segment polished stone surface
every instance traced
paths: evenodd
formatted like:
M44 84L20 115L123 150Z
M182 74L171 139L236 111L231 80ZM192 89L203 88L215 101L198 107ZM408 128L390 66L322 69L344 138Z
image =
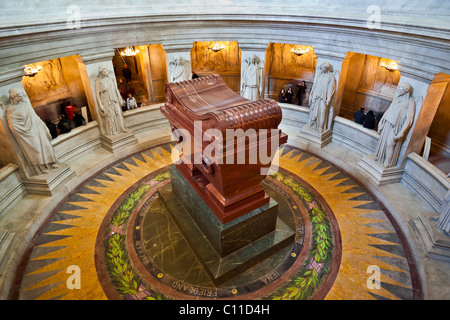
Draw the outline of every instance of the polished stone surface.
M244 221L247 225L244 232L245 239L235 239L233 236L239 237L240 229L233 233L231 238L227 235L218 240L223 248L222 252L217 252L216 248L209 237L207 237L198 226L201 222L192 218L176 195L172 191L173 182L159 189L159 195L165 206L169 214L175 222L192 250L211 280L216 285L220 285L238 276L243 272L275 254L285 247L293 244L295 233L295 225L289 226L280 219L276 219L276 224L271 232L264 232L254 239L251 233L255 234L254 228L258 228L258 224L252 219L251 221ZM278 209L277 203L273 200L268 209ZM198 207L205 205L199 202ZM212 211L207 213L214 215ZM209 229L214 228L210 224ZM173 263L169 260L168 265Z
M175 165L170 167L171 181L171 190L167 190L164 194L168 197L163 196L164 201L169 211L176 222L182 223L185 215L179 213L180 209L173 207L177 204L185 209L186 212L210 242L220 256L225 256L249 244L253 241L275 230L276 226L278 210L278 204L274 199L270 199L269 203L229 222L223 223L218 219L214 213L196 192L177 169Z

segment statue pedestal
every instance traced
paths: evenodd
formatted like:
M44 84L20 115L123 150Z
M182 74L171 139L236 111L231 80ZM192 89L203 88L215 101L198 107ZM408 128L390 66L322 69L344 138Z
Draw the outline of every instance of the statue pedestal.
M14 248L16 244L19 240L15 233L11 233L8 229L0 228L0 270L8 270L7 267L8 261L9 261L11 257L16 256L14 250ZM1 275L6 277L6 272Z
M357 167L374 183L377 185L381 185L399 182L402 179L403 171L400 167L385 168L375 161L372 154L363 157L360 162L357 163Z
M424 252L426 256L450 262L450 235L446 234L443 230L437 228L436 223L439 217L439 214L426 212L424 213L420 213L416 218L411 220L410 224L415 232Z
M68 180L73 178L76 174L67 164L59 163L59 168L51 170L49 173L40 175L32 176L23 181L23 183L27 191L32 194L36 194L50 196L54 195L58 191L66 184Z
M332 141L332 132L331 130L327 130L323 132L320 132L311 128L307 125L304 125L300 130L299 134L298 134L297 138L306 142L314 144L321 148L328 144Z
M119 149L132 145L133 145L137 143L137 139L132 132L126 132L121 134L106 136L101 136L101 143L104 148L113 153Z
M278 205L276 201L272 199L269 203L227 223L223 224L173 165L171 171L171 183L159 189L159 195L170 215L184 236L196 256L215 285L223 284L244 271L274 254L294 241L295 232L277 217Z

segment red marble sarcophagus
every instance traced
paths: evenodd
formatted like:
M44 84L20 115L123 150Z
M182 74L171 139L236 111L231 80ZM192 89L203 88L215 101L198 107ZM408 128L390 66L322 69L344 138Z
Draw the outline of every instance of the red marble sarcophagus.
M174 135L183 147L177 169L189 182L222 223L226 223L268 203L270 198L261 185L261 181L266 177L262 169L269 168L277 147L287 141L287 135L277 128L283 115L280 106L272 99L252 101L242 97L230 89L219 75L211 75L187 81L166 84L165 91L167 102L161 107L161 111L170 122ZM246 139L235 138L239 129L247 135ZM229 132L234 132L232 140Z

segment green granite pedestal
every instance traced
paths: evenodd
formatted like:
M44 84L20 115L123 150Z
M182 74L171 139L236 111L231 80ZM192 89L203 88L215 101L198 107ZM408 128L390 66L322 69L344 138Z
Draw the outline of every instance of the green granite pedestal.
M175 166L170 168L172 182L158 189L159 196L170 215L182 233L192 250L215 285L223 284L248 269L274 254L294 241L295 233L287 224L277 217L278 209L278 204L272 197L269 203L227 223L223 224L190 185L188 181L179 173Z

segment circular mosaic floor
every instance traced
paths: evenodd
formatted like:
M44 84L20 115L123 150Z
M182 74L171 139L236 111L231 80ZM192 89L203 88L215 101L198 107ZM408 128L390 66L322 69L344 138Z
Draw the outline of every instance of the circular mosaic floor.
M421 299L415 268L409 256L409 250L403 236L385 211L370 194L348 175L329 163L288 145L280 147L278 160L279 170L262 182L266 190L279 204L277 230L292 229L295 235L291 242L264 260L219 285L215 285L182 233L166 211L158 193L159 189L170 183L171 145L167 144L131 156L107 168L82 185L58 207L51 219L36 238L36 242L24 264L24 271L20 288L16 294L17 299L134 299L266 299L275 300L330 299ZM237 255L228 260L237 265L241 263Z

